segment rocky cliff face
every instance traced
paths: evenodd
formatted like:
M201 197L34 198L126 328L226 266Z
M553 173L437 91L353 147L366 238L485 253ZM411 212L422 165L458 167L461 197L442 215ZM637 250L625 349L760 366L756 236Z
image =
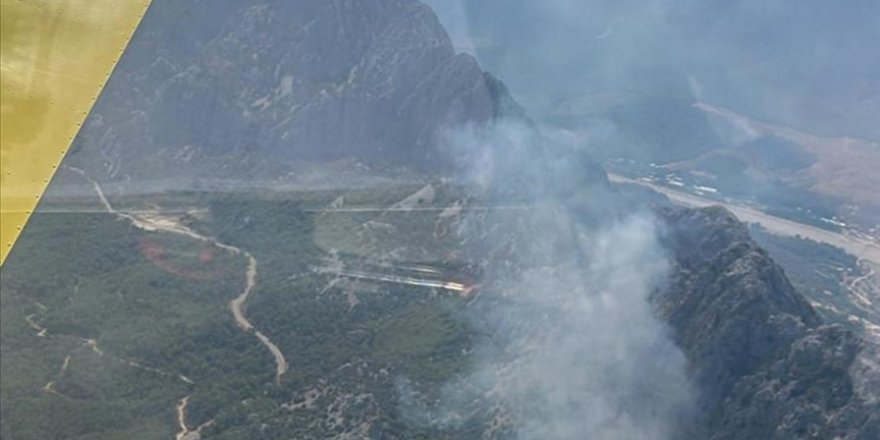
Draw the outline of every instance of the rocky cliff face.
M687 356L700 389L704 436L711 439L799 438L872 439L880 435L876 385L880 372L876 367L876 348L837 326L823 325L816 313L800 294L793 289L781 269L751 240L745 227L722 207L698 210L672 209L660 211L669 228L665 240L674 257L675 266L670 284L653 298L662 316L673 327L677 343Z
M367 2L352 0L306 1L251 0L245 1L154 1L76 144L72 160L94 169L100 161L102 174L113 180L182 175L276 177L315 161L348 160L387 167L410 166L419 169L443 169L452 159L439 148L441 131L445 126L488 121L510 104L502 84L485 74L471 56L455 53L448 37L431 10L416 0L382 0Z

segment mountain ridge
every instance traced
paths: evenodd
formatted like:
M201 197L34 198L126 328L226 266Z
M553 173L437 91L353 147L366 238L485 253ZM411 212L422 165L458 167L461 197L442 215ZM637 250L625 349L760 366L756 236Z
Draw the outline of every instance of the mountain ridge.
M69 158L102 180L127 180L158 176L236 174L247 177L270 176L290 179L291 169L303 168L303 163L353 159L370 167L407 166L427 171L449 169L453 160L442 149L444 128L464 123L482 123L516 107L501 83L483 71L471 55L457 53L430 8L414 0L382 0L367 7L360 2L348 0L283 2L273 1L240 2L194 2L186 6L160 1L152 5L76 142ZM181 14L201 24L191 26L176 16ZM127 146L129 139L142 139L137 149ZM174 37L181 33L189 40L179 45ZM204 24L206 17L216 17L217 23Z
M859 367L860 353L874 353L877 348L836 324L826 325L802 295L793 288L780 267L751 239L745 226L723 207L699 209L672 208L659 211L659 215L669 226L667 241L677 267L669 285L655 296L654 301L662 317L673 327L676 341L691 362L701 391L700 400L705 409L705 437L713 439L784 438L815 438L870 439L880 433L880 419L876 402L867 401L854 391L856 381L876 382L880 374L878 368L861 370L858 377L851 377L850 372Z

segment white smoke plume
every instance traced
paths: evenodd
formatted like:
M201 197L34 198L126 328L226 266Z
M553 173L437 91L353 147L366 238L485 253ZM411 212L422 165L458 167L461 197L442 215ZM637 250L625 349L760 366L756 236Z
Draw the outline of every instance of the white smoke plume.
M428 404L407 382L401 382L402 412L413 421L449 427L459 425L488 406L494 408L482 416L495 420L495 434L523 439L560 440L591 438L601 440L674 438L689 410L693 393L686 375L686 360L670 339L667 328L654 316L648 296L664 281L669 265L658 239L658 227L647 210L603 211L608 189L584 176L597 171L579 167L578 150L565 133L549 131L514 122L503 122L485 130L471 129L456 131L449 139L473 157L466 176L491 203L504 204L512 197L525 197L528 211L485 211L464 219L460 233L486 268L480 295L469 308L470 323L483 335L474 350L474 364L468 374L447 385L441 397Z

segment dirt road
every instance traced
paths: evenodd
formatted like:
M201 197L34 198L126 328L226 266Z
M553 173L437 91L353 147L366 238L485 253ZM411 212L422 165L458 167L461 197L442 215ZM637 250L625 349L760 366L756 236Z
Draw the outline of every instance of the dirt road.
M197 240L210 243L232 253L245 256L248 262L245 287L241 294L229 302L229 307L237 325L245 331L253 331L258 340L269 349L274 358L276 366L276 382L280 382L281 376L287 372L288 364L280 348L261 332L257 331L249 321L243 311L245 303L256 284L258 269L257 260L249 253L237 247L219 242L196 232L181 224L173 218L165 217L157 213L144 213L136 216L128 213L117 211L111 204L105 195L99 183L90 177L82 170L70 166L65 169L78 173L92 184L100 200L106 211L131 222L135 227L147 231L162 231L182 235Z
M249 253L243 251L243 255L248 259L248 266L246 272L246 284L245 288L241 294L229 302L230 309L238 326L246 331L254 330L255 336L268 348L275 358L276 368L276 383L279 383L282 375L286 373L288 369L288 364L283 354L277 345L272 342L269 338L259 331L254 329L252 325L247 319L242 310L244 305L256 283L257 270L258 266L257 260ZM242 252L239 248L234 248L236 252Z
M179 401L176 407L177 419L180 430L175 436L175 440L189 440L190 437L192 437L192 433L188 428L186 424L186 408L191 397L189 394Z

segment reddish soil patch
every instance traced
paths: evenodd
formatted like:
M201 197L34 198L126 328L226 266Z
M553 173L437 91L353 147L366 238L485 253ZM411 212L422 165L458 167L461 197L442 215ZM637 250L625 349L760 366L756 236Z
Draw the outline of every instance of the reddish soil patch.
M205 248L207 249L202 250L200 254L199 255L199 262L203 264L206 264L212 262L214 258L214 249L210 248Z
M168 251L166 246L160 243L145 238L140 240L139 247L140 253L149 261L164 271L185 279L196 281L215 279L223 275L223 272L216 270L197 269L196 264L202 265L211 263L214 258L214 249L210 248L206 248L200 252L197 263L194 261L193 267L186 267L182 265L174 263L168 260Z

